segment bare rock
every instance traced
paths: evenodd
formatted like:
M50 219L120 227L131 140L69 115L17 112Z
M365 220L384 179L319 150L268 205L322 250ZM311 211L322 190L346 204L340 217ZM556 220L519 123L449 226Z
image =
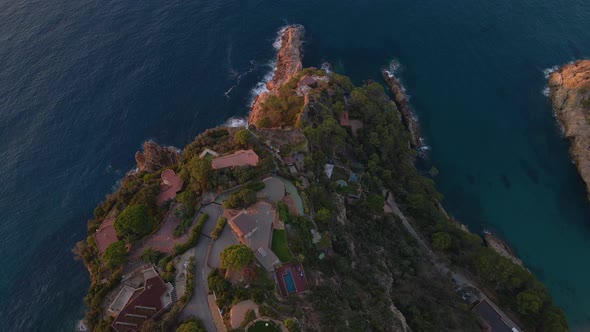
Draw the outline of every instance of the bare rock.
M135 155L135 158L139 171L153 172L162 168L176 164L180 158L180 154L176 148L161 146L153 142L149 141L143 144L143 152L137 151Z
M586 184L588 192L590 192L590 81L590 59L568 64L560 68L549 76L548 83L550 93L549 94L557 118L563 130L565 137L569 139L571 143L570 152L582 178Z

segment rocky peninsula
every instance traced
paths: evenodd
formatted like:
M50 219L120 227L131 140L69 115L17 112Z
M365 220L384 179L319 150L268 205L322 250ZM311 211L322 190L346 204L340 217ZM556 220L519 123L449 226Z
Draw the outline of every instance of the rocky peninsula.
M257 124L262 118L263 110L262 106L270 96L278 96L279 88L289 81L303 69L302 62L301 48L304 31L303 27L294 25L285 27L281 32L280 42L281 44L277 54L276 67L272 79L266 83L266 87L267 91L260 93L255 99L250 112L248 122L250 124Z
M580 174L586 185L588 192L588 197L590 200L590 60L582 60L562 66L562 67L550 74L548 79L549 95L559 123L563 130L565 137L569 139L571 143L570 152Z

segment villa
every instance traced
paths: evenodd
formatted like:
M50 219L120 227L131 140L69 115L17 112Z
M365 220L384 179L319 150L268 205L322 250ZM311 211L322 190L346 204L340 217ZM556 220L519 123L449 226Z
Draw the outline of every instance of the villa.
M254 151L250 149L251 150L241 150L237 151L232 154L216 158L212 160L212 168L217 170L230 167L249 166L257 166L259 159L258 155Z
M267 271L271 271L274 266L281 262L271 249L272 238L273 220L279 217L271 204L264 202L259 202L247 210L242 211L229 218L228 224L238 240L247 246L253 251L255 256L260 263Z
M169 283L165 283L153 267L143 270L144 282L143 287L136 289L126 285L121 290L109 308L109 312L117 315L111 326L116 332L133 332L138 331L142 324L153 317L158 315L171 306L173 302L173 295L174 287Z
M118 241L118 240L114 226L115 217L110 217L105 219L98 229L93 235L98 249L99 255L102 255L109 245L113 243Z

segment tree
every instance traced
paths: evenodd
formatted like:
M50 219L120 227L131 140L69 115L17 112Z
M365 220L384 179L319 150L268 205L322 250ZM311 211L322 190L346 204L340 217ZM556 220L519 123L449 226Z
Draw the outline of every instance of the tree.
M148 263L155 264L162 258L163 258L165 254L150 247L150 248L145 249L141 255L140 256L141 259Z
M213 174L211 166L211 162L208 158L200 159L197 155L191 159L191 160L187 166L190 177L190 182L194 190L199 191L203 191L209 188L209 180Z
M125 243L121 241L117 241L109 245L106 249L102 256L103 262L108 268L113 269L120 267L124 263L126 256L126 250Z
M517 304L517 309L520 313L524 315L533 314L538 314L543 304L542 299L538 295L538 294L530 290L526 290L521 292L516 296Z
M284 320L283 323L289 332L294 332L298 330L295 322L292 318L288 318Z
M224 268L228 268L239 269L243 268L252 262L254 258L252 251L246 246L242 244L235 244L225 248L220 254L221 258L221 264Z
M115 219L114 226L118 237L124 237L128 235L131 239L135 239L140 238L148 234L153 230L154 224L154 218L148 215L146 207L141 205L133 205L125 208Z
M205 330L200 322L190 321L191 322L186 322L180 325L176 330L176 332L206 332L206 330Z
M322 208L318 210L315 216L316 220L321 223L325 223L329 222L331 218L331 214L329 210L325 208Z
M445 232L437 232L433 234L432 234L431 238L433 247L436 249L441 250L445 250L449 248L451 244L451 238L449 234Z
M253 136L247 129L239 129L234 135L234 142L238 144L243 147L246 147L250 145L254 137Z
M367 198L367 202L372 209L377 212L382 212L384 207L385 202L383 197L381 195L373 194Z

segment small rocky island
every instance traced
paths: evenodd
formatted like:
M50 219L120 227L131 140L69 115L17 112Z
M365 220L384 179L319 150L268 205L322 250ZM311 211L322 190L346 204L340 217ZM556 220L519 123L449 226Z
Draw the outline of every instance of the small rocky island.
M590 200L590 60L583 60L568 64L551 73L548 80L549 94L556 116L563 130L565 137L569 139L571 143L570 152L581 176L586 185Z
M282 28L275 75L253 104L247 128L216 127L204 131L180 151L148 141L136 156L137 170L126 175L118 188L94 209L94 217L88 221L88 238L75 246L74 252L87 268L92 280L85 301L87 308L83 326L94 331L251 331L472 331L485 330L567 331L567 323L561 310L554 306L544 287L529 271L484 245L481 237L457 226L441 209L434 182L416 169L416 126L409 121L410 112L401 94L394 103L381 84L370 81L356 87L348 77L317 68L303 68L301 47L304 30L299 25ZM398 82L390 82L392 93L401 92Z

